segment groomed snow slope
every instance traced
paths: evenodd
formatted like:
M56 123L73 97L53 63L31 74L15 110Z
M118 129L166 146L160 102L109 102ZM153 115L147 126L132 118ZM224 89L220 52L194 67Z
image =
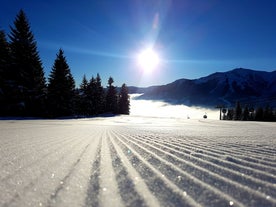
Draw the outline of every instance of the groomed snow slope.
M34 120L0 121L0 180L0 206L139 206L250 206L261 207L276 206L276 130L275 123L239 122L230 122L211 120L194 120L123 116L118 117L70 120Z

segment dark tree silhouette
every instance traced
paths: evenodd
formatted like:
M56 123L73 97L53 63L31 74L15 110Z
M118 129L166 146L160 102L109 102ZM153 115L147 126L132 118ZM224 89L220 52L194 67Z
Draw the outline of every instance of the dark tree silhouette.
M99 74L98 73L95 79L92 75L92 77L87 85L86 89L82 90L85 92L83 92L84 96L83 97L83 101L85 104L86 109L84 110L86 111L88 115L96 115L100 114L104 112L104 90L101 84L101 79ZM83 80L81 88L86 84L86 80Z
M250 121L254 120L254 111L255 111L254 107L250 107L249 110L249 120L252 120Z
M123 84L121 88L121 90L119 96L119 113L122 114L126 114L128 115L130 111L129 112L130 108L130 102L129 98L128 89L126 85L127 84Z
M259 106L255 111L254 108L252 106L250 107L249 108L247 104L244 109L242 109L239 105L238 101L237 104L237 105L235 110L231 109L228 109L228 111L226 117L227 120L233 120L252 121L276 121L276 111L271 107L270 107L268 103L264 109L262 106ZM238 119L239 116L236 115L240 113L235 112L238 111L241 110L242 111L241 118L242 119Z
M100 114L104 112L105 97L104 90L101 83L101 79L99 74L97 74L95 82L95 112L96 114Z
M76 104L76 110L75 110L78 115L86 116L90 114L88 114L88 110L89 104L87 96L88 97L87 93L88 95L87 89L88 91L88 82L86 77L84 74L82 81L80 85L80 87L77 91Z
M241 120L242 116L242 109L239 101L237 101L236 104L234 118L236 120Z
M96 79L92 76L89 82L87 90L87 94L86 98L87 98L88 107L87 109L88 115L95 115L96 113L96 87L97 89L96 83Z
M117 94L116 87L113 86L114 81L112 77L111 76L108 80L108 83L106 95L106 112L109 112L115 114L118 112L118 105Z
M1 30L0 31L0 88L2 90L5 80L7 77L9 62L10 54L9 49L9 45L7 41L5 32Z
M88 85L88 81L86 77L86 75L84 75L81 83L80 88L81 92L84 93L87 91Z
M60 49L55 60L51 73L50 73L48 89L48 100L49 112L50 116L56 117L61 116L68 116L73 115L74 111L75 91L75 82L71 73L65 57L64 54L63 50Z
M15 106L16 106L14 110L18 112L14 115L26 115L30 116L37 115L41 115L44 109L44 105L46 90L46 82L42 65L37 49L36 42L32 33L26 16L22 9L21 9L15 19L13 27L11 27L11 32L9 36L10 40L11 56L11 60L10 77L7 77L14 86L11 92L14 98L12 101Z
M114 81L112 77L109 78L106 92L102 86L100 74L97 74L96 78L92 77L89 83L84 75L79 89L75 89L75 82L68 65L63 51L60 49L53 65L49 78L49 83L47 87L42 66L35 40L26 16L23 10L20 10L15 19L14 25L10 27L11 31L8 36L10 41L7 41L6 36L4 31L0 31L0 116L44 116L53 117L68 116L76 114L85 116L90 115L95 115L107 112L115 114L120 113L129 114L129 100L127 88L124 83L118 96L116 87L113 85Z
M263 120L266 121L273 121L274 117L273 114L273 110L268 103L264 109L263 116Z
M247 121L249 120L250 116L249 109L247 105L246 105L243 111L242 118L242 120Z
M264 112L262 107L258 107L256 111L255 118L256 121L263 121L263 118Z
M11 90L11 83L9 82L10 78L9 70L10 64L10 54L9 45L6 38L6 35L4 31L0 31L0 116L3 116L8 115L7 112L9 108L9 100L11 100L10 94Z

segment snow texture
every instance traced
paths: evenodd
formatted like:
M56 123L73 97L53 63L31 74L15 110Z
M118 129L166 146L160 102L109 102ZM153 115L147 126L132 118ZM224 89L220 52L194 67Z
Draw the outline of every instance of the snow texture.
M276 206L276 130L275 123L242 122L232 122L213 120L196 120L131 116L121 116L117 117L65 120L0 120L0 159L0 206L119 206L216 206Z

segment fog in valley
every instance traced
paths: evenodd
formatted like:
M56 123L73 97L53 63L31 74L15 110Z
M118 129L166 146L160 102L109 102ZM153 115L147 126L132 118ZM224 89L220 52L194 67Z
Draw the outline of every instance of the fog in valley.
M205 108L195 107L191 107L183 105L174 105L167 103L163 101L141 100L140 100L136 98L142 94L131 94L130 97L130 115L135 116L157 117L175 118L196 119L203 119L203 117L206 113L208 119L213 119L218 120L219 118L219 110L213 109L215 110Z

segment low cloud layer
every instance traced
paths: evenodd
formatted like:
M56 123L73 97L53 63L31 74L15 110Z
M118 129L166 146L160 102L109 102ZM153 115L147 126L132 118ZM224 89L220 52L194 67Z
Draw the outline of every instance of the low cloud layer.
M136 116L162 117L173 118L198 119L202 119L205 114L207 115L208 119L214 119L218 120L219 118L219 110L214 110L203 108L195 107L191 107L183 105L172 105L162 101L140 100L135 99L135 97L139 96L139 94L131 94L131 98L130 102L131 106L130 110L130 114Z
M135 99L135 97L139 96L139 94L131 94L130 103L131 104L130 109L130 114L136 116L140 116L161 117L173 118L198 119L202 119L205 114L207 115L208 119L214 119L218 120L219 118L219 112L218 110L214 110L203 108L195 107L191 107L183 105L173 105L162 101L140 100Z

